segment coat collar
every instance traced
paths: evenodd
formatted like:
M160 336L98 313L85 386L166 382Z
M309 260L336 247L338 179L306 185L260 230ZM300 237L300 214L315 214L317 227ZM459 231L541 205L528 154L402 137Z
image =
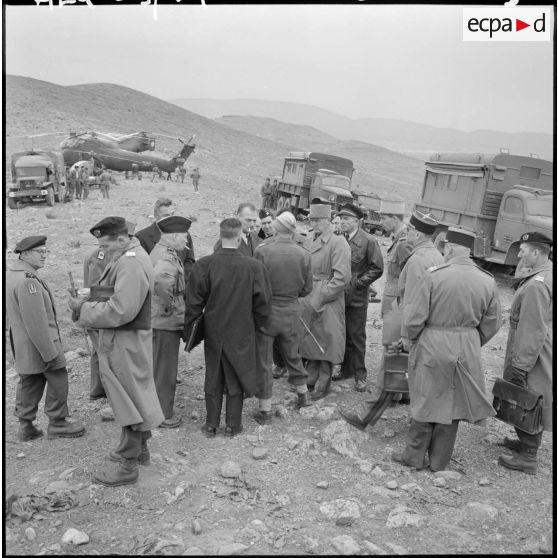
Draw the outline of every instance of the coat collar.
M226 248L220 247L219 249L215 251L213 255L218 255L237 256L243 256L245 257L242 253L238 248Z
M328 243L333 235L333 227L330 227L327 231L321 234L318 238L314 240L310 249L311 253L321 249L322 245Z
M34 275L38 275L38 271L29 264L21 259L17 259L19 260L14 261L11 267L12 272L13 271L26 271L31 273Z
M459 257L454 257L452 258L446 262L447 264L468 265L478 267L470 257L466 256L457 256Z
M360 247L365 240L365 237L361 228L359 227L356 231L353 237L347 242L352 243Z

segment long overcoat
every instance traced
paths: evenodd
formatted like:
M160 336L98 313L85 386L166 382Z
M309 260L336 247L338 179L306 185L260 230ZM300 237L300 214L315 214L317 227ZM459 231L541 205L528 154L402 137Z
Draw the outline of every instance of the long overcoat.
M87 328L100 330L97 349L101 379L119 426L131 426L135 430L146 431L158 426L164 418L156 391L153 376L152 330L130 330L118 328L132 321L138 314L146 298L153 290L153 269L149 257L134 237L125 251L116 254L107 266L99 281L99 286L114 286L114 293L108 301L85 302L81 308L79 324Z
M306 297L299 299L302 307L302 318L325 352L321 352L312 337L301 324L302 341L300 347L300 353L303 358L311 360L320 360L338 364L343 361L345 349L345 296L344 291L351 278L351 248L344 237L333 234L333 227L311 242L309 247L313 277L313 288L311 293Z
M6 275L6 308L10 339L14 355L16 371L21 375L36 374L51 370L63 368L66 364L57 322L53 296L47 284L39 278L35 269L23 260L16 260Z
M233 395L243 392L249 395L254 395L258 389L258 380L256 358L256 328L264 328L267 324L271 309L271 288L266 269L261 262L241 254L238 249L219 248L215 253L200 259L194 264L187 288L185 323L185 335L188 336L196 319L203 313L204 333L204 347L206 371L204 391L209 395L216 395L220 367L223 368L228 394Z
M552 370L553 358L553 276L552 263L548 262L539 267L535 267L521 282L515 294L510 311L510 328L508 337L504 369L504 379L508 379L507 371L510 364L514 367L527 372L527 383L529 388L543 395L543 425L545 430L553 431L553 374Z
M479 268L467 257L455 257L446 264L430 269L406 306L404 321L412 344L409 356L409 382L412 418L417 421L447 424L458 419L474 423L494 414L490 398L486 395L484 375L481 359L481 347L496 334L501 324L501 308L496 283L492 276Z

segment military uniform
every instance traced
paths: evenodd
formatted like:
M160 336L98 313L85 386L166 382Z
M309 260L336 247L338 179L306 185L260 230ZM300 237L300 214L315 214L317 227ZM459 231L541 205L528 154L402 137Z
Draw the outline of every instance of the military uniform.
M264 183L261 188L262 206L263 209L269 209L272 205L271 203L273 191L269 179L267 179Z
M69 195L72 200L75 195L76 191L78 178L78 174L76 169L74 168L70 171L69 176Z
M195 168L190 175L194 188L194 192L198 192L199 179L201 178L201 174L200 174L198 169L196 168Z
M100 177L100 188L103 198L110 198L109 192L110 188L111 178L111 174L107 172L109 171L104 170L101 174Z

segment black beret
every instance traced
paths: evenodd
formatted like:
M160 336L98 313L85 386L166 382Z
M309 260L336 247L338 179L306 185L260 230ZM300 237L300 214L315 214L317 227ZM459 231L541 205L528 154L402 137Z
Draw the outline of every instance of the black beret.
M99 238L107 235L128 234L128 225L126 221L123 217L114 216L110 216L103 219L90 229L90 233L97 238Z
M447 242L463 246L473 251L476 236L474 232L463 229L458 228L450 227L447 232L445 242Z
M172 215L172 216L165 217L157 221L157 225L162 233L184 233L188 231L191 225L192 221L189 219L184 217Z
M435 231L438 224L438 221L429 214L423 214L415 209L412 214L409 220L409 225L414 228L418 231L428 235L432 235Z
M47 236L30 236L22 239L15 245L14 253L18 253L38 247L46 245Z
M350 203L345 203L337 213L338 216L346 215L358 218L359 220L363 218L363 213L361 209L355 205Z
M554 241L543 234L538 232L527 232L522 235L520 239L520 243L533 243L544 244L552 246Z
M259 218L262 219L272 216L271 212L266 209L262 209L260 210L259 211Z

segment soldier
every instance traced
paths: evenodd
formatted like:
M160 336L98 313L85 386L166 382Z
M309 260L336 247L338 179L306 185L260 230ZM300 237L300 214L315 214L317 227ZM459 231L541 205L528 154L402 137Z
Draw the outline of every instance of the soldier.
M192 179L192 183L194 187L194 192L198 194L199 194L198 186L199 184L199 180L201 177L201 175L198 168L196 166L190 174L190 178Z
M151 182L158 182L159 174L160 174L159 167L156 165L155 164L152 168L152 177Z
M78 174L76 169L74 165L70 171L69 176L69 195L71 201L74 197L76 193Z
M342 363L345 347L345 302L344 291L351 278L351 250L345 239L333 234L333 227L330 221L331 206L324 204L310 204L309 218L314 230L314 239L310 247L310 253L313 276L313 289L309 296L301 299L302 313L303 336L300 347L300 355L308 361L306 367L308 374L307 386L312 390L311 399L316 400L324 397L328 393L332 372L332 365Z
M158 221L158 226L161 231L161 238L149 254L154 268L154 291L152 303L153 349L153 366L156 389L165 419L159 427L174 428L180 425L182 418L173 414L178 366L178 356L180 340L183 334L185 306L185 287L184 268L178 253L186 249L188 241L188 230L191 224L191 220L178 216L168 216Z
M243 392L249 397L258 391L258 373L256 353L256 330L266 327L271 307L271 296L269 280L265 267L253 258L245 257L240 251L242 222L236 218L227 218L220 223L220 247L212 254L197 261L193 268L187 290L185 325L185 337L188 338L194 323L203 313L204 329L204 345L206 372L204 389L207 415L202 431L208 437L214 437L219 426L224 390L227 394L225 436L232 437L243 431L242 422Z
M519 255L520 261L524 268L531 268L527 275L521 278L511 306L510 315L510 323L504 368L504 379L511 382L539 393L543 395L543 426L546 431L553 431L553 344L553 269L549 256L553 240L540 233L532 232L522 235ZM499 456L499 464L509 469L518 470L528 474L536 474L538 465L537 453L542 441L542 432L532 435L515 428L518 440L505 438L502 445L514 451L512 456L503 455Z
M47 431L49 438L82 436L85 431L84 426L65 420L69 415L67 403L68 389L68 374L57 321L54 299L50 290L46 283L38 277L38 270L44 267L47 255L46 236L31 236L23 239L16 245L14 252L20 257L6 273L6 308L11 346L19 378L16 394L15 414L19 419L20 424L18 435L19 441L28 441L41 437L44 433L33 425L46 384L45 414L50 418Z
M346 203L338 213L341 231L349 244L351 252L351 279L345 290L345 310L346 344L344 356L340 371L337 377L331 377L335 381L355 377L355 390L362 392L366 390L367 371L365 364L366 342L366 324L369 296L368 287L383 274L383 260L378 242L374 238L359 227L363 214L361 210L353 204Z
M131 175L132 179L137 179L139 175L139 167L137 163L132 163L131 166Z
M153 270L149 257L141 247L137 239L129 236L126 221L121 217L111 216L105 218L89 230L98 239L99 247L112 259L99 280L99 285L91 289L91 298L70 297L70 308L79 316L77 324L90 329L99 329L98 351L100 374L117 421L121 428L121 438L117 449L109 454L109 459L118 462L117 466L103 468L94 475L95 480L107 486L116 486L138 482L138 461L143 464L149 461L147 441L151 436L151 429L158 426L164 419L154 383L150 305L153 280Z
M261 343L258 347L264 361L263 386L259 394L259 411L253 416L259 424L271 424L272 368L272 350L275 341L289 375L288 382L296 388L298 396L297 408L309 405L306 381L307 374L303 366L299 351L300 338L299 333L300 307L298 299L311 293L313 284L310 257L307 251L296 245L293 239L296 228L296 220L290 212L284 212L272 224L275 234L274 238L258 246L255 253L255 258L263 263L268 272L271 284L272 304L269 325L265 328Z
M112 181L112 177L105 167L100 176L100 189L103 198L109 199L110 197L109 193L111 181Z
M477 267L470 258L475 238L474 233L460 229L449 228L444 253L445 264L432 266L412 292L412 298L405 295L404 324L411 346L409 358L409 385L412 418L406 450L402 453L393 453L392 459L401 464L419 469L429 467L433 471L445 470L451 458L460 420L482 424L486 418L495 414L491 401L485 396L485 382L481 359L481 347L496 334L501 324L501 309L496 282L490 274Z
M275 210L277 209L278 193L278 180L274 179L272 183L272 187L271 189L272 191L270 203L271 203L271 207Z
M271 207L272 188L269 177L267 177L264 183L261 188L262 206L263 209L267 209Z
M268 238L272 238L274 234L272 226L273 218L273 214L267 209L261 209L259 212L259 216L261 223L261 228L258 234L259 237L262 241Z
M184 183L184 179L186 175L186 169L184 165L184 164L179 167L179 174L181 182L182 183Z

